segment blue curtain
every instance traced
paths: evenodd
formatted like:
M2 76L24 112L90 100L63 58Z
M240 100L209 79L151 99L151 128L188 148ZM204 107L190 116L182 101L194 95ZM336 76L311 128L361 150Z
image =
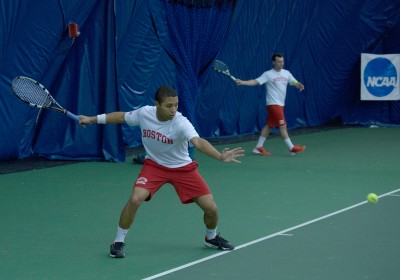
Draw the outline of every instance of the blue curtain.
M197 93L202 82L206 79L209 67L208 67L219 51L224 41L234 9L236 1L207 0L209 1L160 0L158 3L155 1L148 1L149 5L150 15L157 14L157 18L152 16L152 22L162 46L174 62L176 66L176 88L180 99L179 110L185 116L197 127L197 123L195 117L195 108L197 97Z

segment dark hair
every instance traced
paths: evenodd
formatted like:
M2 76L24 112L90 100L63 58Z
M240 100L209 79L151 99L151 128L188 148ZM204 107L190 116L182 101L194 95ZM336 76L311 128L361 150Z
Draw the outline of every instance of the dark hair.
M177 96L177 94L175 90L172 87L168 86L160 86L156 92L155 97L155 101L157 101L160 105L166 97L173 97Z
M276 53L274 53L272 57L272 61L275 61L275 58L278 57L283 57L283 54L278 52Z

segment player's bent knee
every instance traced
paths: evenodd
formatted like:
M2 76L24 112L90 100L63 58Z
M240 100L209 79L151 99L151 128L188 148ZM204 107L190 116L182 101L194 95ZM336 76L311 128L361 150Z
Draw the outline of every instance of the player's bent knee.
M210 207L204 208L204 211L206 215L211 216L218 216L218 209L216 205L214 204L215 205L210 205Z
M131 196L128 202L129 206L133 208L139 208L142 203L145 200L135 196Z

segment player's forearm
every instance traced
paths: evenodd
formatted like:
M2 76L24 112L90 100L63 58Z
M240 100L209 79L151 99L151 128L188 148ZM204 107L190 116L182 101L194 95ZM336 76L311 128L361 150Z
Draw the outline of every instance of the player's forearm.
M258 81L253 79L254 80L241 80L239 79L236 81L237 85L251 86L255 86L259 85Z
M209 156L215 159L219 160L223 159L221 157L221 153L212 146L207 140L200 138L199 138L194 141L192 141L193 145L197 148L196 149Z
M107 124L120 124L125 123L125 112L113 112L105 115L105 119Z
M304 85L302 83L298 82L295 84L295 87L301 91L304 90Z
M82 115L80 116L81 120L80 123L81 125L90 124L121 124L125 122L124 115L125 117L125 112L111 112L113 113L103 114L99 114L101 115L87 117Z

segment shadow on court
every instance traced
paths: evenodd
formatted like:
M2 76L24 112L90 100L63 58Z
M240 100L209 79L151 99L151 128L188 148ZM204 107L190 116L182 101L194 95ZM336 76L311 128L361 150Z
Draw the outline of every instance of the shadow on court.
M236 144L228 143L228 147L242 146L248 152L240 164L224 164L196 152L199 169L211 187L220 211L219 232L238 248L229 253L203 248L204 229L201 212L196 205L181 205L172 187L168 184L148 203L139 210L138 216L126 239L126 258L117 260L108 257L108 248L114 237L120 211L131 191L131 187L141 167L132 163L129 157L125 163L85 162L42 169L0 175L0 207L3 232L0 238L3 244L0 254L0 278L5 279L111 279L116 277L130 279L364 279L397 279L400 273L399 214L400 177L398 169L400 129L396 128L350 128L292 136L293 142L307 145L306 151L294 157L289 156L282 140L277 137L266 140L266 148L273 154L269 158L250 154L255 141ZM365 197L370 191L382 196L377 205L365 204ZM216 146L221 149L226 145Z

